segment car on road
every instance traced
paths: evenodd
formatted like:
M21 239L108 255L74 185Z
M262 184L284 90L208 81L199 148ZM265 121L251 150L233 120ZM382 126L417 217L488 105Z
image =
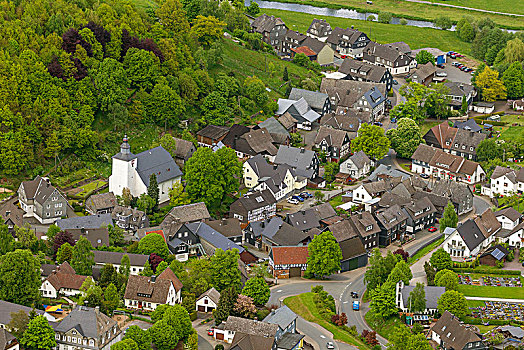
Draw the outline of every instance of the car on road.
M397 123L397 119L395 118L393 118L389 121L392 123Z
M287 198L287 203L297 205L299 204L299 201L295 199L291 198L289 198L288 200Z
M311 193L307 192L303 192L299 194L299 196L305 199L310 198L314 197L313 196Z
M359 311L360 307L360 305L359 301L353 301L353 305L352 307L354 311Z
M425 179L429 178L430 176L427 174L422 173L421 175L420 173L420 177L421 177Z
M443 64L437 64L436 67L443 69L445 68L445 65Z
M433 232L437 231L437 228L433 226L431 226L428 230L429 232Z
M399 84L397 80L393 79L392 83L393 81L393 85L398 85Z
M329 349L335 349L334 344L333 342L327 342L326 344L326 348Z
M444 71L440 72L438 72L434 74L438 77L447 77L447 73Z
M298 195L295 195L291 197L291 198L296 200L300 202L304 202L304 198L302 198L302 197Z
M208 329L207 331L207 335L212 336L214 335L214 329L210 328L212 329Z
M352 290L351 294L352 298L356 299L356 298L360 297L359 296L357 292L353 292Z
M381 126L384 124L380 122L374 122L374 125Z

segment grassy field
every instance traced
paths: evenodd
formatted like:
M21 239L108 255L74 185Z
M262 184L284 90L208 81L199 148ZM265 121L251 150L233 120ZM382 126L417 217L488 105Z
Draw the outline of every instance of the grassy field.
M387 339L389 338L389 336L397 326L402 325L402 321L397 317L392 317L385 320L380 317L376 317L376 315L370 311L365 314L365 319L368 325L381 336Z
M286 305L296 313L308 321L318 324L333 334L334 339L342 341L356 346L360 349L369 349L369 347L360 340L336 326L324 320L320 315L313 300L313 293L309 292L295 296L289 297L284 300L284 304Z
M420 124L421 134L422 136L426 134L431 128L442 123L442 121L425 121L421 126Z
M479 328L480 333L484 334L490 331L497 326L493 325L486 326L484 325L474 325Z
M462 292L465 296L480 297L487 297L509 299L524 299L524 288L520 287L504 287L482 286L463 285L459 285L458 291Z
M447 1L439 0L428 0L434 2L443 3L451 5L468 7L472 8L481 9L499 12L519 14L524 14L524 2L520 1L506 0L488 1L490 0L445 0Z
M336 17L322 16L322 18L328 21L332 27L342 27L344 28L352 26L363 31L368 35L370 39L375 40L381 43L388 43L402 41L406 42L413 49L428 47L435 47L445 51L451 50L467 54L471 53L471 44L463 42L453 33L430 28L425 28L388 24L384 24L368 21L355 20ZM289 11L270 9L261 9L261 12L280 17L290 29L305 32L314 18L319 16L302 13Z
M481 307L485 306L485 302L480 300L467 300L467 303L468 307Z
M412 264L417 261L422 257L424 256L444 242L444 236L436 241L427 246L420 250L414 255L410 257L409 258L407 263Z

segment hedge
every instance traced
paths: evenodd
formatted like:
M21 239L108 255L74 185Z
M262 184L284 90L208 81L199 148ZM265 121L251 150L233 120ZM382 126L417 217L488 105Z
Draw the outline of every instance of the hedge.
M521 275L521 271L517 270L496 270L492 269L476 268L475 269L471 268L452 268L453 271L457 273L467 273L486 274L507 275Z

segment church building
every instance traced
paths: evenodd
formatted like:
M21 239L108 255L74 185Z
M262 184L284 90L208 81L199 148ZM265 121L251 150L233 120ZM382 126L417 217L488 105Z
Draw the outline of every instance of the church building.
M125 136L120 148L120 152L112 157L112 174L109 179L109 191L118 196L122 195L123 189L128 187L133 197L138 197L143 193L147 193L147 189L151 175L155 173L159 188L159 204L169 200L169 191L175 183L181 181L182 173L171 155L161 146L145 151L136 155L131 152L127 137Z

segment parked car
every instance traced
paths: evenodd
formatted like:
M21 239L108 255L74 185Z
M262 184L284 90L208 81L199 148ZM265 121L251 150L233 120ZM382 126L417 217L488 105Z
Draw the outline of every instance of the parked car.
M352 290L351 294L352 298L356 299L356 298L360 297L359 296L357 292L353 292Z
M435 75L438 77L447 77L447 73L444 71L440 72L437 72Z
M398 81L394 79L393 79L392 83L395 85L398 85Z
M311 198L314 196L311 193L307 192L303 192L299 194L301 195L299 196L302 196L304 198Z
M421 177L425 179L429 178L430 176L428 174L422 173L424 174L420 174L420 178Z
M444 69L445 67L445 65L443 64L438 64L435 66L441 69Z
M207 331L207 335L212 336L214 335L214 329L210 328L212 329L208 329Z
M300 202L303 202L304 201L304 197L303 199L302 197L298 195L295 195L291 197L291 198L296 200Z
M289 198L288 200L287 198L287 203L296 205L299 204L299 201L295 199L291 198Z
M428 230L429 232L433 232L437 231L437 228L433 226L431 226Z
M381 126L384 124L380 122L374 122L374 125Z
M353 307L352 307L354 311L359 311L360 305L359 301L353 301Z
M333 342L327 342L326 344L326 348L329 349L335 349L334 344Z

